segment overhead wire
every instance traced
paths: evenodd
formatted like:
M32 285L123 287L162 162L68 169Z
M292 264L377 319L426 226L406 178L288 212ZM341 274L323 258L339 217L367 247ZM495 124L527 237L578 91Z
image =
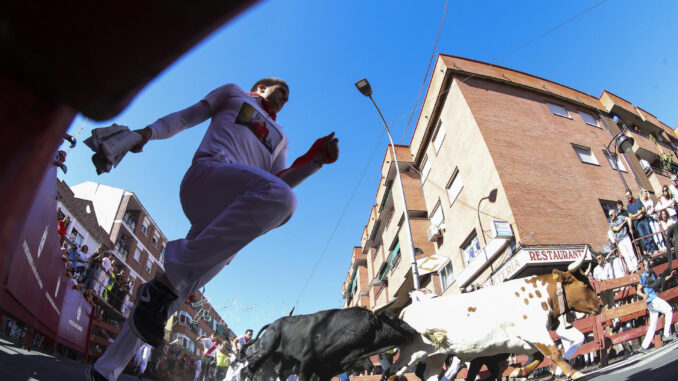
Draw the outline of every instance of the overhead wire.
M610 0L603 0L571 17L552 28L535 37L504 55L490 64L492 66L496 65L505 59L519 51L528 46L565 25L571 22L592 10L605 3ZM463 83L476 76L477 73L472 73L467 77L461 81ZM448 91L446 91L440 94L444 94Z
M401 143L405 137L414 114L417 108L419 100L423 91L432 63L434 59L437 46L442 29L444 22L449 1L450 0L446 0L440 24L439 28L434 45L430 58L426 71L425 75L422 82L417 99L410 115L410 117L401 137L400 139Z
M328 248L349 208L364 178L386 132L383 131L358 181L328 239L313 267L293 306L293 310L298 307L299 303ZM603 0L582 11L543 33L525 43L501 57L489 65L495 65L547 35L605 3L610 0ZM404 139L406 133L416 110L432 64L437 46L444 22L449 2L449 0L446 0L441 21L424 79L416 101L404 130L400 140ZM462 81L462 84L476 75L473 73ZM406 114L397 119L396 122L406 115Z

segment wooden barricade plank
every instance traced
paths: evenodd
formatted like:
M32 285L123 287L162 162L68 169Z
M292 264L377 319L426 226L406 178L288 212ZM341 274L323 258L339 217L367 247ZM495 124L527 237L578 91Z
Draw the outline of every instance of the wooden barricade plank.
M599 286L599 292L623 287L629 285L638 283L640 280L639 274L632 274L626 276L614 279L602 281L598 282Z
M103 328L116 334L116 335L119 334L120 330L120 328L115 327L102 321L94 321L94 323L93 323L95 326Z

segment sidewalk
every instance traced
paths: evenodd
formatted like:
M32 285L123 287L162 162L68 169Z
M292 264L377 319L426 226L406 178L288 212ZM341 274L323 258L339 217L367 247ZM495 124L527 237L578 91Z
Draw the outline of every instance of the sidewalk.
M70 380L75 381L86 380L85 375L85 371L88 365L68 360L60 359L48 354L43 353L36 351L28 351L15 344L7 340L0 338L0 380L5 381L57 381ZM127 381L138 380L138 378L126 375L122 375L118 381Z

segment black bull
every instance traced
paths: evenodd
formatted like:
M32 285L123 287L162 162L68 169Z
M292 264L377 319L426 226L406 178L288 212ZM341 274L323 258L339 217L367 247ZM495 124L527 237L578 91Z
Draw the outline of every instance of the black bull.
M409 342L415 337L416 331L389 311L383 311L377 315L365 308L355 307L353 308L325 310L313 314L283 317L264 327L265 331L259 338L261 331L253 341L247 344L245 359L248 363L246 372L252 375L267 361L272 360L278 364L276 373L282 375L281 367L289 369L293 366L298 366L299 381L310 381L312 376L316 375L320 381L326 381L348 369L359 359Z

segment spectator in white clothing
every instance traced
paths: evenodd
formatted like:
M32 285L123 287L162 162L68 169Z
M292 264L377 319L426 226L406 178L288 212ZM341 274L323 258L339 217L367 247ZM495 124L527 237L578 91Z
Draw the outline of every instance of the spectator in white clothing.
M669 184L669 188L671 193L674 200L678 200L678 178L675 174L671 176L671 184Z
M653 239L659 250L665 250L665 246L663 238L658 221L658 211L655 210L654 202L651 197L647 189L641 188L640 193L640 199L646 210L646 217L648 221L651 231L653 235Z
M638 266L637 258L629 235L629 231L631 227L631 221L629 217L625 217L618 215L616 209L612 209L609 211L610 221L610 227L615 234L618 249L626 264L627 270L630 274L636 271Z
M111 260L111 253L106 253L103 258L101 262L101 270L95 284L94 289L97 295L101 296L106 286L108 285L113 268Z
M216 354L220 347L220 342L216 334L212 334L210 337L200 336L196 339L203 347L203 354L201 361L200 374L198 378L199 381L210 380L214 378L213 370L215 370L216 360Z
M596 254L596 258L598 265L593 270L593 278L598 281L603 281L607 280L614 279L614 273L613 269L612 264L609 259L611 252L606 256L601 253ZM608 290L603 291L599 294L602 302L603 302L604 308L614 308L615 305L614 300L614 292L613 288Z
M674 225L676 221L675 218L671 218L667 210L663 210L660 212L659 219L659 223L662 230L662 231L667 232L670 227Z
M676 218L676 212L675 207L676 203L674 198L668 186L662 186L662 194L657 203L655 207L655 211L660 212L663 210L666 210L671 218Z
M233 339L232 344L233 347L235 352L238 353L242 347L242 346L246 344L252 339L253 335L253 331L252 329L248 329L245 331L245 335L237 337L238 338Z

